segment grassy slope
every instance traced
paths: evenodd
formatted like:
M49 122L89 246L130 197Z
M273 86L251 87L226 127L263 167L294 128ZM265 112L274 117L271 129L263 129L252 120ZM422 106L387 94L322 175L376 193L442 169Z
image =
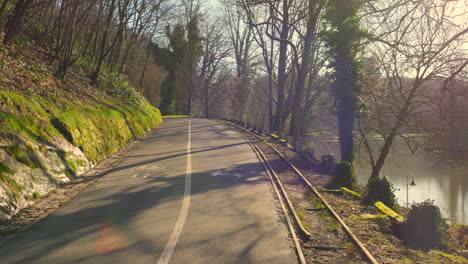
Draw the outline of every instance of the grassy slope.
M83 101L71 100L63 97L49 98L24 95L16 93L0 91L0 124L0 138L14 139L19 137L44 143L54 136L63 136L71 143L80 148L91 162L97 162L108 156L124 146L131 140L142 135L146 132L160 123L162 119L159 110L147 104L138 107L132 106L125 106L109 100L98 99L93 97Z
M47 65L45 58L41 57L41 53L30 46L23 49L0 47L0 211L8 214L22 206L20 200L38 196L35 187L40 185L47 186L39 190L50 190L59 182L68 180L125 146L131 141L141 136L163 121L158 109L153 107L143 100L136 104L114 95L103 92L104 89L90 85L85 72L78 68L73 68L65 81L56 80L53 74L53 66ZM123 86L128 87L128 83L122 83Z

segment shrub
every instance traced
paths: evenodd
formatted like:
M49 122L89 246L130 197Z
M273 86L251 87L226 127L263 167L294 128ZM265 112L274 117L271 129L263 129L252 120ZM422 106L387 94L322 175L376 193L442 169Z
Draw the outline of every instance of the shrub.
M380 178L371 178L367 184L363 202L367 204L372 204L376 202L380 201L389 207L394 207L396 201L394 191L395 190L393 186L389 181L387 177Z
M346 161L341 161L336 167L335 172L335 176L333 184L339 186L348 187L352 187L356 182L355 172L353 167L352 164Z
M147 102L146 100L136 88L129 84L128 77L125 75L120 73L108 65L104 63L102 66L99 80L100 80L99 86L108 94L124 102L129 103L135 106L139 106ZM87 55L83 58L77 60L76 64L83 70L89 74L90 74L95 70L93 61L91 57Z
M403 234L403 241L406 246L417 249L421 249L427 251L434 248L442 248L445 246L447 239L447 235L448 225L441 215L439 207L435 206L431 200L426 200L424 202L412 205L405 226L405 231Z
M145 100L143 96L133 87L130 85L126 76L115 71L103 71L102 77L102 81L103 87L106 93L112 96L114 96L133 105L138 106L142 104Z

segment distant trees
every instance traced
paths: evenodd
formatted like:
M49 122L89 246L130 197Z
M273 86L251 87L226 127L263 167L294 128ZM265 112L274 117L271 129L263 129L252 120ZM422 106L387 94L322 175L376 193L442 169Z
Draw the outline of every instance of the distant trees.
M245 121L247 112L246 111L250 99L252 79L255 73L254 62L256 56L252 29L244 23L244 15L240 7L226 1L224 5L226 15L224 20L227 26L227 31L233 51L233 55L235 62L235 70L237 81L235 90L232 97L233 115L236 120Z
M273 79L274 68L276 68L277 78L276 84L277 96L274 113L272 104L270 107L269 128L273 131L279 131L283 129L285 125L284 123L286 115L286 88L289 74L288 65L288 51L290 47L292 35L291 29L292 25L289 21L293 19L291 13L292 6L295 1L291 0L273 1L254 1L238 0L237 2L242 8L252 32L255 33L255 40L260 43L266 67L270 77ZM273 53L268 54L268 41L270 44L270 51L273 52L273 49L278 49L277 65L273 65ZM273 104L273 92L269 103ZM270 39L266 42L265 35ZM294 63L290 59L289 64Z
M225 98L228 86L227 82L232 81L231 77L228 73L226 58L231 55L231 49L226 35L221 25L216 20L203 28L201 33L202 45L202 50L196 76L197 79L195 87L195 94L197 98L202 106L202 114L205 118L209 118L212 116L210 112L211 108Z
M252 29L256 42L261 49L264 62L263 66L269 77L268 108L268 126L271 130L279 132L286 132L295 139L297 147L301 149L306 128L307 118L313 117L309 113L318 101L316 96L320 87L319 80L325 77L325 63L327 55L323 56L325 48L323 41L320 37L323 21L323 13L325 6L325 1L299 0L269 1L248 1L238 0L239 5L244 9L247 22Z
M169 45L165 48L165 52L170 54L168 61L161 60L161 63L169 70L169 74L163 85L161 92L162 101L160 105L161 111L165 114L183 114L190 115L192 112L196 82L196 73L197 63L202 51L202 46L200 32L200 24L202 17L201 9L202 7L202 2L197 0L183 0L179 13L182 18L176 21L176 25L172 27L169 25L166 26L166 35L169 41Z
M165 114L182 114L183 112L182 106L186 104L185 97L186 97L184 92L185 88L184 77L185 79L184 70L185 66L184 63L186 51L185 46L186 38L185 27L181 24L177 24L172 28L169 26L166 27L166 34L169 41L169 45L168 48L163 48L155 47L155 54L160 60L160 62L168 73L168 75L162 83L161 94L162 99L159 106L162 113Z
M46 0L42 1L26 0L6 0L0 2L0 13L4 35L2 41L9 46L16 37L33 37L47 51L49 60L52 64L56 65L56 76L61 79L65 78L70 66L77 63L85 67L91 79L96 84L99 80L103 67L108 71L113 71L119 73L128 73L127 65L132 64L134 60L143 58L133 56L136 50L142 46L146 48L145 40L152 39L157 32L158 24L162 17L167 15L167 5L170 0L107 0ZM136 78L131 81L137 86L144 83ZM145 71L149 67L140 67Z
M45 52L59 79L65 79L73 64L83 69L94 83L113 80L122 74L128 75L131 83L152 98L152 103L159 106L164 114L195 114L206 117L225 117L251 123L259 129L276 132L290 138L299 150L303 147L305 138L319 117L332 113L336 116L326 122L336 124L339 137L341 160L353 162L356 141L364 146L373 169L372 177L377 178L395 138L411 141L407 135L411 131L427 135L436 145L449 135L461 139L456 142L450 141L450 149L463 149L458 142L467 139L459 135L464 127L459 125L454 116L463 118L462 96L466 95L467 70L466 35L468 30L463 23L467 17L462 1L425 0L419 1L394 0L388 1L338 0L334 1L314 0L223 0L218 3L223 13L219 16L210 16L205 7L214 3L195 0L0 0L0 26L4 33L2 40L5 45L14 45L20 37L29 36ZM377 135L384 140L377 154L371 138ZM434 122L435 115L446 121Z
M201 10L203 2L200 0L182 0L182 10L183 22L186 29L186 37L185 48L186 52L185 67L186 67L185 72L186 76L185 78L187 97L186 114L192 114L192 106L194 94L195 84L195 78L196 64L200 55L201 51L200 23L202 16Z
M309 0L307 3L307 8L305 16L305 24L303 25L306 34L299 34L302 39L302 57L301 62L298 61L297 79L295 87L295 91L290 130L290 135L294 137L296 141L304 136L305 132L304 121L304 113L305 111L304 106L307 81L311 82L314 78L309 78L311 71L311 66L316 65L312 62L314 52L313 49L318 47L314 45L318 36L318 24L322 10L324 6L324 1Z
M391 1L383 5L370 7L368 11L370 15L365 18L366 25L373 34L368 36L369 44L367 50L371 56L373 66L368 68L368 76L374 76L364 80L362 100L366 107L364 114L365 118L360 119L359 128L361 139L367 151L372 168L371 178L378 178L387 156L394 141L398 138L405 140L413 151L414 146L411 133L430 134L437 133L428 128L445 121L432 117L439 116L441 103L447 102L446 95L467 94L466 85L452 86L459 80L466 79L466 67L468 63L468 54L463 46L466 41L468 30L466 26L466 10L457 9L457 2L447 1L429 0L425 1L409 2ZM384 140L378 147L379 151L375 153L369 138L376 135Z
M461 126L451 118L459 108L461 97L466 95L466 67L468 63L465 49L467 28L462 25L467 16L462 2L454 1L427 0L421 1L367 1L355 0L319 1L309 0L251 1L238 0L229 2L232 8L227 11L228 18L234 9L243 22L233 28L244 28L248 24L252 38L252 49L260 55L263 63L252 77L254 83L248 101L254 103L256 109L248 108L249 116L232 116L236 119L253 123L292 137L300 150L302 138L311 127L314 119L322 113L334 112L337 120L341 159L350 163L354 161L355 141L361 143L370 156L369 160L373 168L372 178L378 177L393 141L398 137L412 144L407 134L416 133L428 135L434 141L441 142L432 136L445 131L459 131ZM383 139L381 146L375 146L371 139L377 135ZM460 149L459 144L452 140L450 149ZM442 117L434 121L435 116Z

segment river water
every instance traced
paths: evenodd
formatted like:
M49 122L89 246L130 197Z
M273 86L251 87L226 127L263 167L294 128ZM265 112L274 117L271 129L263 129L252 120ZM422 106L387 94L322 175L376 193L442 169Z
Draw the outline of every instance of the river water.
M458 223L468 224L468 164L463 162L451 163L437 160L435 157L423 151L419 151L413 154L403 142L396 141L385 162L381 175L388 177L396 189L395 193L399 204L405 206L408 202L410 206L414 202L421 202L427 199L431 199L441 210L443 217L451 219ZM358 157L355 165L359 183L365 185L370 175L370 168L369 163ZM407 186L408 180L410 183L413 177L416 186Z

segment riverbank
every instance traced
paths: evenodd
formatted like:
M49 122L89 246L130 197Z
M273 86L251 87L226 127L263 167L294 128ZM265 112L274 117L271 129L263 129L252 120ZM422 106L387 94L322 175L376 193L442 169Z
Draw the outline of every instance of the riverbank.
M450 219L450 221L466 225L468 224L468 207L466 206L468 190L468 177L466 177L466 172L468 168L468 164L464 164L461 160L450 160L447 156L437 155L421 147L414 153L410 150L405 142L401 140L396 140L391 148L381 172L381 175L387 177L393 185L398 205L406 207L414 203L420 203L428 199L434 200L434 204L439 207L444 218ZM339 160L339 143L336 137L327 131L322 132L309 135L307 139L307 148L312 149L316 158L320 158L323 155L331 154L335 156L335 160ZM359 184L366 185L371 173L371 168L368 155L361 145L356 144L356 153L354 163L356 171L357 180ZM378 156L379 147L382 141L374 139L370 142L374 153L374 157ZM412 186L407 185L413 178L416 185Z
M339 215L379 263L392 263L397 264L408 263L425 263L429 264L438 263L442 264L451 263L466 263L468 258L468 226L452 224L445 233L443 246L427 251L408 248L402 241L392 234L392 220L375 206L363 204L362 199L339 190L328 190L328 183L333 179L320 165L307 161L304 156L294 151L277 137L273 136L263 136L263 139L274 145L304 176L321 194ZM301 213L300 219L306 227L316 225L315 221L306 216L311 212L315 212L325 209L313 200L309 199L300 203L294 203L295 208ZM341 229L334 225L329 226L318 226L316 230L320 231L329 230L339 234ZM339 254L339 250L350 246L343 243L342 247L328 249L335 254ZM406 217L409 211L396 205L395 209ZM360 185L355 185L353 190L363 195L364 187ZM351 255L358 252L349 247ZM301 195L296 192L290 192L291 196ZM315 259L318 264L325 262ZM292 183L287 178L282 181ZM307 250L311 248L307 245L303 245ZM319 254L313 254L313 260Z

